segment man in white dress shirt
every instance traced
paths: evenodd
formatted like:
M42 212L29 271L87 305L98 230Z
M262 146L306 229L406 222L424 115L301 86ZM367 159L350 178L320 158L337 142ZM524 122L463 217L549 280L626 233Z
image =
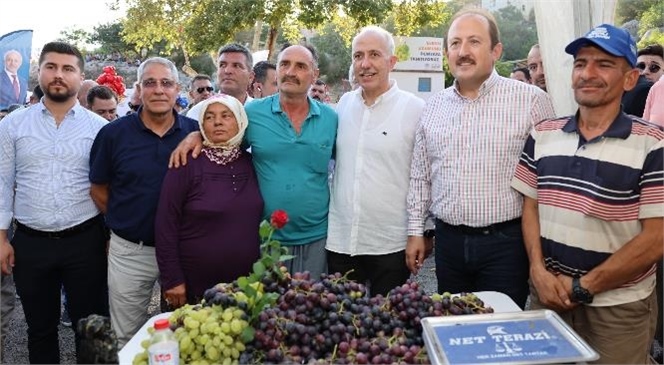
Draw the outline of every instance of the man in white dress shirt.
M411 158L418 121L425 102L413 95L398 88L396 81L390 80L389 75L396 62L394 41L391 34L382 28L371 26L362 29L352 42L352 51L354 78L359 84L359 88L343 95L337 106L339 122L336 144L336 169L332 183L327 245L329 273L352 271L350 277L360 282L369 283L371 295L381 294L386 295L391 289L404 283L410 276L405 260L405 250L407 238L407 224L406 203Z

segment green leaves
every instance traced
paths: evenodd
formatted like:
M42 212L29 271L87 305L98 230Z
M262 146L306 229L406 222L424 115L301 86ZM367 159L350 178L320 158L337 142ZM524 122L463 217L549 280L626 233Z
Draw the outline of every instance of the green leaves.
M262 241L267 241L273 231L273 227L265 220L260 223L259 230L259 235Z

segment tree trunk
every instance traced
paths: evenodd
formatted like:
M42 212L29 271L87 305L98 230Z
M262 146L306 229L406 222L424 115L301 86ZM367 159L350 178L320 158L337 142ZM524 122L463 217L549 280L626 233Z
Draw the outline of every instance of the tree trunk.
M262 20L258 20L255 25L253 38L252 45L252 52L256 52L259 50L259 46L260 38L262 31L262 24L263 24Z
M194 77L197 73L197 71L192 68L190 64L190 60L188 52L183 48L182 49L182 50L184 58L184 64L182 68L183 71L190 77Z
M272 56L274 52L274 49L277 37L279 32L279 28L274 26L270 26L268 36L268 55L267 59L268 61L272 59Z

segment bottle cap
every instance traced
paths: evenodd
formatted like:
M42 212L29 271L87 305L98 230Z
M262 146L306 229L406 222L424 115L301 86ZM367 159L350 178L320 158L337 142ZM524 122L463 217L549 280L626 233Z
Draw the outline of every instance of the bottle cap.
M169 323L168 319L160 319L155 321L154 326L155 330L159 330L166 329L170 327L170 323Z

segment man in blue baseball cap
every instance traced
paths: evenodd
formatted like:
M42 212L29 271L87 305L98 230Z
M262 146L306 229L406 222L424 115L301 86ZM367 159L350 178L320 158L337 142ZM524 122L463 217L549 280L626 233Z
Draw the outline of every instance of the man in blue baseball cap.
M511 186L524 195L523 218L524 239L530 262L531 293L531 309L549 308L556 311L599 355L598 364L649 364L649 349L654 335L658 309L655 288L655 266L663 257L664 175L664 129L622 112L621 99L623 92L634 87L640 73L635 67L636 49L634 42L626 31L604 23L568 45L564 51L574 56L572 83L575 99L579 107L575 115L540 122L535 126L527 140Z
M594 28L584 36L575 40L565 47L565 52L575 57L579 50L583 47L590 45L597 47L606 53L618 57L623 57L632 68L635 67L637 56L637 50L636 45L630 34L624 29L608 24L603 24Z

